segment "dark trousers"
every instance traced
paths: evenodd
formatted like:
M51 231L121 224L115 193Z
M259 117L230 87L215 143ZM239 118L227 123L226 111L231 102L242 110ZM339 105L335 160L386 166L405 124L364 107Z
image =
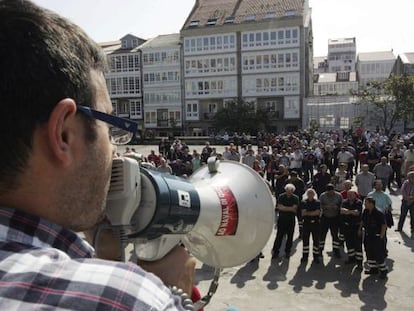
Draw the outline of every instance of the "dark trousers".
M307 183L313 180L314 171L313 166L304 166L303 169L303 174L304 182Z
M349 260L353 260L355 259L357 261L362 262L363 258L362 249L362 239L358 234L359 224L348 224L344 223L341 228L343 231L344 236L347 249L348 258Z
M286 254L290 254L293 242L293 238L295 223L295 219L280 219L279 217L277 224L277 232L272 251L273 251L273 254L278 254L284 237L286 235L287 237L285 247L285 252Z
M388 271L385 264L384 239L379 238L379 234L375 235L365 235L364 240L364 246L367 259L368 267L371 269L378 269L381 271Z
M390 179L391 181L395 180L397 184L400 189L402 185L402 180L401 165L392 165L393 173L392 177Z
M410 212L410 228L413 233L414 229L414 203L410 204L412 205L407 204L403 199L401 205L401 210L397 228L398 230L402 230L408 211Z
M312 235L313 247L313 252L312 250L313 256L314 258L318 257L319 253L319 246L320 228L320 224L318 220L310 220L304 219L303 226L303 232L302 236L303 246L303 257L306 258L309 256L310 249L310 245L309 241L310 239L310 235Z
M340 246L340 242L338 237L339 225L339 217L328 218L323 216L321 218L321 227L320 244L319 244L321 253L324 249L326 236L327 236L328 230L330 230L333 242L333 251L335 252L339 251Z

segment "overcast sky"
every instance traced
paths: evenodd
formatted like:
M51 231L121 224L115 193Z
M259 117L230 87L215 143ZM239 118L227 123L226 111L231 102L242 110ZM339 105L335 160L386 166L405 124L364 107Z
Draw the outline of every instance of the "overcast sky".
M312 11L314 42L314 56L323 56L327 54L328 39L333 38L356 37L357 52L368 52L394 50L395 55L406 52L414 52L414 0L309 0ZM80 26L95 40L100 42L117 40L126 34L130 33L142 38L147 39L163 34L176 33L181 29L196 0L33 0L38 4L57 12L73 21Z

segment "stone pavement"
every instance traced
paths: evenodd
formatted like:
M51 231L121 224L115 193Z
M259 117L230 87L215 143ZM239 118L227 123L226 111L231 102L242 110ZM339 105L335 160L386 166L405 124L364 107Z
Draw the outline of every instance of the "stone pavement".
M276 232L275 229L263 251L266 258L236 267L224 269L219 280L219 286L209 305L204 310L209 311L223 311L233 306L241 311L250 310L316 310L320 311L337 310L361 310L365 311L378 310L414 310L414 241L410 237L409 217L407 217L402 233L394 232L395 226L387 231L389 256L386 262L389 270L388 279L382 280L375 276L369 276L357 271L350 266L344 264L346 257L342 252L342 259L337 259L332 256L331 240L328 232L323 261L319 264L312 264L311 259L306 265L300 263L302 252L302 245L301 240L297 239L298 231L296 227L292 256L288 259L271 260L271 250ZM196 273L196 283L204 296L206 294L213 276L213 269L198 263ZM400 211L401 195L392 194L394 222L397 223ZM157 150L157 146L134 146L140 152L147 155L151 149ZM190 150L194 149L201 151L202 146L190 146Z
M414 310L414 242L409 234L409 216L405 223L403 232L394 232L395 226L387 231L389 256L386 262L389 270L388 279L382 280L375 276L368 276L345 264L346 256L342 251L342 259L337 259L333 257L329 232L322 262L318 264L312 264L311 257L307 264L301 264L302 246L301 240L295 238L291 257L287 259L283 257L271 260L271 250L275 236L275 229L264 250L265 258L257 261L240 266L223 270L218 289L211 302L205 309L209 311L225 310L232 305L241 310L315 310L322 311L335 309L340 310ZM203 294L207 292L213 273L212 268L204 266L200 263L197 268L196 275L196 282ZM398 223L401 195L392 195L394 222ZM297 225L294 237L298 237Z

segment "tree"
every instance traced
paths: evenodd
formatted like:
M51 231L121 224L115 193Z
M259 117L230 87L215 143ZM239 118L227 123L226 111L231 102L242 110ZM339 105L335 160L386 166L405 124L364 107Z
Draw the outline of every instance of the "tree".
M414 111L414 77L405 75L401 76L392 76L384 82L373 81L368 84L357 92L352 94L359 98L358 104L365 105L370 114L369 118L377 123L375 125L383 128L388 135L398 122L403 121L405 126ZM369 106L374 108L371 112Z
M226 106L217 112L213 118L213 124L217 131L237 132L240 133L245 132L254 135L260 130L267 128L270 122L269 119L269 114L267 110L263 109L259 109L255 110L254 104L245 101L237 102L228 102Z

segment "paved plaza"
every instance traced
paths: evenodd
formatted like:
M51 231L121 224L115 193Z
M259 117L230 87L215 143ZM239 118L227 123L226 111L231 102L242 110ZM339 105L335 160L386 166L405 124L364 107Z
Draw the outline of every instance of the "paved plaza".
M292 255L289 259L283 257L283 244L281 250L281 258L277 260L271 258L271 249L275 236L275 229L263 251L265 258L236 267L224 269L221 275L218 289L205 311L223 311L232 306L237 307L239 311L250 310L315 310L319 311L332 310L414 310L414 241L409 234L410 230L408 216L402 233L394 232L395 226L387 231L389 256L386 262L389 270L388 279L382 280L375 276L368 276L345 264L346 256L342 251L342 259L335 258L331 252L332 248L329 233L326 243L323 260L320 264L312 264L311 260L306 264L301 264L300 259L302 255L302 243L298 236L298 229L296 225ZM196 283L199 287L203 295L207 292L213 277L213 269L199 263L196 272ZM392 194L394 222L398 221L400 211L401 195ZM134 146L137 152L147 155L151 149L158 151L157 146ZM201 152L202 146L190 146L190 150L195 149ZM217 146L219 152L222 147Z

